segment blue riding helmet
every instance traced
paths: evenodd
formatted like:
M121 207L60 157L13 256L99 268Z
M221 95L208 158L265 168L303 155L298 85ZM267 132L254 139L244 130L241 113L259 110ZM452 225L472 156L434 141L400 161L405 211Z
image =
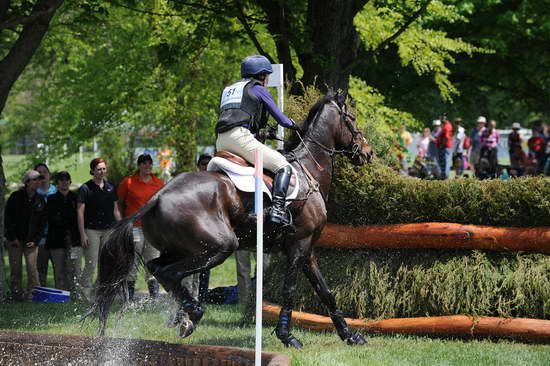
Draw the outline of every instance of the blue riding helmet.
M245 58L241 63L241 76L244 78L249 77L260 74L271 74L273 71L270 61L265 57L261 55L253 55Z

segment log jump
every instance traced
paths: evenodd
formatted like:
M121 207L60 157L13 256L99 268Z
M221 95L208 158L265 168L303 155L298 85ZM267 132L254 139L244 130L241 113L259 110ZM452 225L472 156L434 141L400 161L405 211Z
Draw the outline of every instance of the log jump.
M323 247L358 248L429 248L440 249L444 248L455 249L477 249L497 251L522 251L527 252L550 253L550 228L546 227L526 228L500 227L469 225L450 223L424 223L381 225L372 225L356 227L329 223L325 227L316 245Z
M369 322L358 319L346 318L348 325L355 329L376 333L393 334L428 335L447 336L489 336L511 338L533 341L550 342L550 320L519 318L477 317L461 315L453 316L445 316L389 319ZM318 331L334 331L334 327L329 317L304 312L292 311L292 323L303 328ZM276 322L281 308L279 305L263 302L263 316L265 320Z

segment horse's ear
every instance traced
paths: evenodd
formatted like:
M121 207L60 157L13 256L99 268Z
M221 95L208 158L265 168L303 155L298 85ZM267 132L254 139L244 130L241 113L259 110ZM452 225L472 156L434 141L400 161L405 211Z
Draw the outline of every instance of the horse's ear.
M339 89L335 97L337 104L341 107L343 106L346 100L348 95L347 92L340 90Z

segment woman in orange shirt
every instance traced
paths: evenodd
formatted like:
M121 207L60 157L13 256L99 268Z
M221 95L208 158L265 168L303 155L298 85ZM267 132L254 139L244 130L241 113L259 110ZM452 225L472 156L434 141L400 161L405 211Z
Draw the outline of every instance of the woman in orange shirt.
M138 170L135 174L124 178L117 188L117 194L119 198L119 205L123 210L125 217L131 215L136 212L157 192L164 186L164 182L152 174L153 160L149 154L142 154L137 159ZM135 244L136 252L141 254L145 263L159 256L159 252L145 240L142 229L142 223L137 219L133 229L133 235ZM156 279L145 268L145 277L151 298L156 299L159 293L159 285ZM128 285L129 300L133 300L137 270L138 259L136 256L136 265L130 274Z

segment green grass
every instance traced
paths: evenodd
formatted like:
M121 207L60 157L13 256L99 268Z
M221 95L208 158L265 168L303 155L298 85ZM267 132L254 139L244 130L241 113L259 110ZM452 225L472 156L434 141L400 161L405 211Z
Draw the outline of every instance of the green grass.
M228 286L236 284L236 269L235 258L232 254L222 265L215 268L211 271L209 287L213 288L221 286ZM137 281L136 282L136 291L147 291L147 287L144 279L143 270L143 266L139 272ZM9 290L9 281L10 275L8 255L7 250L4 250L4 263L6 286ZM49 265L46 287L54 287L54 273L51 261L50 260ZM22 268L23 280L22 284L24 288L27 282L24 258L23 261L23 270Z
M517 342L506 340L477 340L445 339L409 336L386 336L368 335L368 346L350 347L339 340L336 334L312 332L295 328L292 333L304 343L305 348L301 351L285 349L271 332L274 325L265 325L263 332L263 350L291 355L293 365L323 366L328 365L512 365L550 365L550 346ZM175 308L175 304L167 298L156 304L146 303L132 306L118 322L115 312L111 314L107 335L113 337L138 338L186 344L202 344L254 348L254 327L243 319L242 307L228 305L220 306L208 305L201 325L192 336L186 339L178 338L174 329L165 327L165 323ZM97 320L80 324L80 318L87 306L80 304L44 304L18 303L0 305L0 329L73 335L97 335ZM212 271L210 287L235 284L235 263L233 257ZM141 275L138 289L145 289ZM51 269L48 280L53 285Z
M357 347L346 346L335 334L313 332L297 329L293 330L294 335L304 343L304 349L300 351L285 349L271 332L273 325L265 325L263 332L263 351L279 352L291 356L293 365L476 365L550 365L550 345L525 344L509 341L436 339L424 337L402 336L368 336L369 345ZM174 343L191 344L202 344L254 348L254 327L242 324L242 314L238 306L207 306L206 313L199 327L191 337L183 340L177 337L174 329L168 328L164 325L174 306L170 302L166 301L155 304L148 304L129 309L117 324L116 314L111 315L107 336L160 340ZM64 305L42 304L15 304L0 307L0 329L23 331L92 336L97 334L97 321L86 322L82 327L78 318L85 310L84 305L68 304Z
M52 173L62 170L68 171L71 175L72 180L74 184L80 184L85 182L90 179L89 168L89 162L94 157L92 153L84 153L83 163L79 161L79 154L75 154L69 157L54 161L50 161L49 168ZM21 178L25 171L34 167L29 164L28 166L24 155L6 155L2 156L4 164L5 174L9 183L20 183Z

